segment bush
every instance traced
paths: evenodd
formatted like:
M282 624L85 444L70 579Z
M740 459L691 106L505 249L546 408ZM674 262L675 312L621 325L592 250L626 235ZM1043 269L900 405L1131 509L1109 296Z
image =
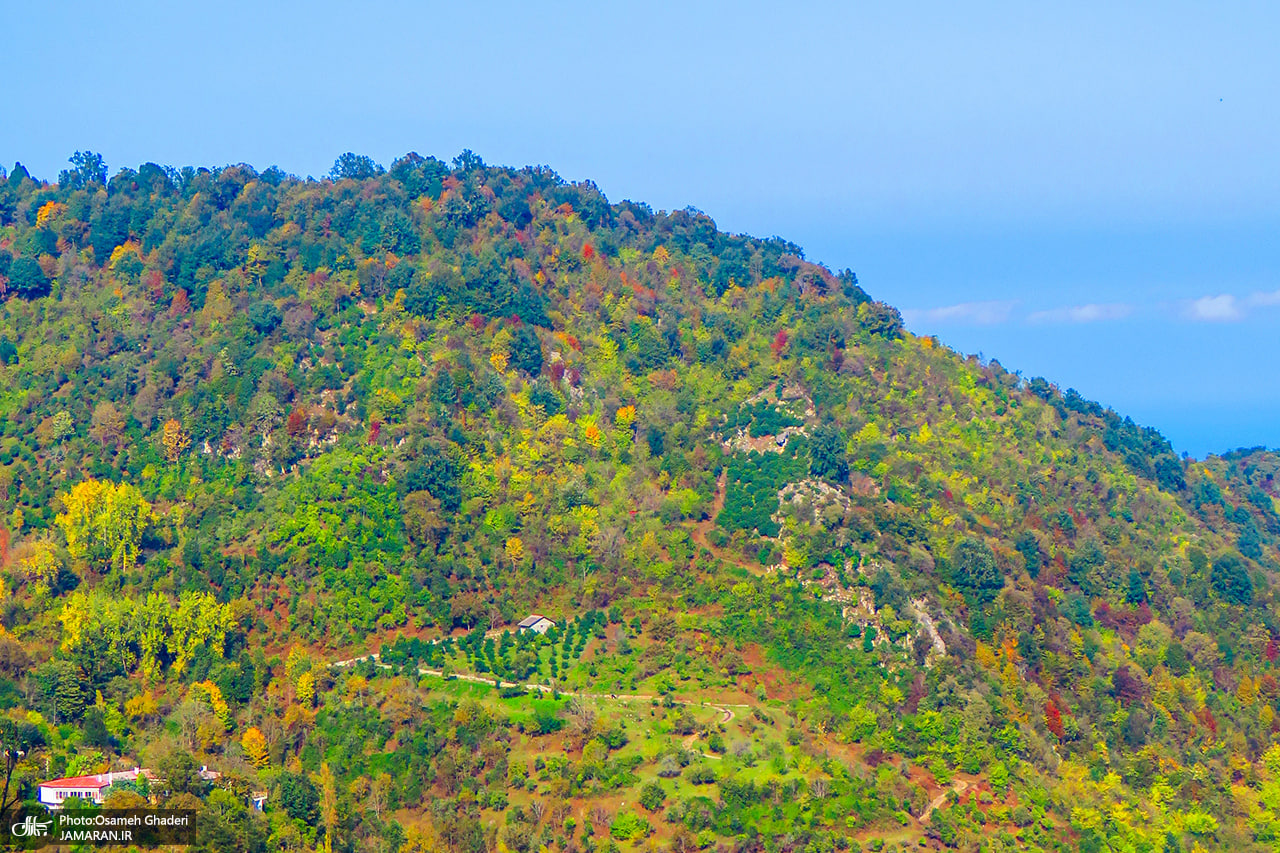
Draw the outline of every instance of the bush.
M558 715L558 708L555 702L547 700L533 700L533 714L531 728L537 734L544 735L559 731L565 723Z
M624 841L640 838L648 835L650 831L650 826L647 821L630 811L622 811L614 820L610 827L610 834L615 840Z
M665 800L665 793L660 784L652 782L645 785L642 790L639 799L640 805L650 812L654 812L661 808Z
M688 774L688 778L691 783L695 785L713 784L716 780L716 774L711 768L705 765L699 765L691 769Z

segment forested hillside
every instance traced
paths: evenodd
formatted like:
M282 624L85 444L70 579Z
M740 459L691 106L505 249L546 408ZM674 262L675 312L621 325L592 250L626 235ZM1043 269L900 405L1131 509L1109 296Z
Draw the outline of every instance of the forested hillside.
M448 163L410 153L386 169L350 153L321 181L247 167L108 169L97 155L78 152L55 184L15 168L0 181L0 624L0 737L22 748L13 780L26 800L38 779L140 765L159 768L163 783L110 796L199 806L204 849L384 851L803 850L1270 850L1280 843L1280 630L1275 611L1280 458L1263 448L1187 461L1156 431L1055 386L906 333L897 312L785 241L726 234L697 209L660 213L538 168L490 167L469 151ZM545 636L515 629L529 613L557 622ZM203 764L224 773L213 785L192 772ZM268 792L264 814L248 806L253 791Z

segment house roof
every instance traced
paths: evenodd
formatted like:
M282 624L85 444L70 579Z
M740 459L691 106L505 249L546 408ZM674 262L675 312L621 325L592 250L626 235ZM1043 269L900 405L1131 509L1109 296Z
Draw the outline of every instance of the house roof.
M108 778L108 774L95 774L75 777L67 777L41 782L40 787L74 788L83 789L99 789L109 786L113 780Z
M85 775L74 777L66 777L40 782L38 787L47 788L84 789L95 789L99 790L119 781L132 781L137 779L140 771L136 770L128 770L97 774ZM140 772L146 774L146 770Z
M532 626L543 620L550 622L551 620L546 617L539 614L531 614L519 622L517 628L527 628Z

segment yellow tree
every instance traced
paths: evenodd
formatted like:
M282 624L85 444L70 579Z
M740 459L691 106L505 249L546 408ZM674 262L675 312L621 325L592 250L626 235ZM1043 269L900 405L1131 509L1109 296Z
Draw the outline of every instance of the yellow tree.
M51 227L56 220L66 211L67 205L56 202L50 201L44 204L38 209L36 222L37 228Z
M1242 675L1236 692L1236 697L1243 705L1248 706L1253 704L1257 697L1257 690L1256 683L1247 673Z
M242 736L241 745L247 758L255 767L260 769L266 767L269 762L268 744L264 735L257 727L249 727Z
M117 485L109 482L89 479L78 484L68 493L58 495L66 511L57 515L55 519L66 535L68 551L73 559L89 562L105 562L121 571L131 570L136 564L141 537L154 518L151 506L136 487L126 483Z
M229 731L234 726L230 708L222 695L221 690L215 683L206 680L192 685L188 695L195 700L207 703L225 731Z
M41 594L47 592L61 569L55 544L45 538L32 543L18 561L21 574L34 593Z
M126 701L124 707L124 712L131 720L145 722L159 716L159 705L152 692L148 690L141 695L132 698Z
M234 305L228 297L224 284L220 281L215 281L210 284L206 293L205 305L200 314L201 325L209 326L215 323L225 323L234 315Z
M61 647L63 651L91 661L95 664L110 662L129 673L137 664L137 656L134 650L136 605L128 598L110 595L100 588L90 593L77 590L68 595L59 616L63 626Z
M296 688L296 693L298 701L306 708L310 708L314 705L316 694L316 682L314 673L309 670L300 675L297 681Z
M336 788L336 780L327 761L321 765L321 771L314 778L320 788L321 798L321 816L325 827L324 846L325 853L332 853L333 847L333 838L337 824L337 812L338 798Z
M173 670L179 673L183 672L201 648L206 648L217 658L222 658L227 634L232 626L231 605L220 604L211 593L186 591L181 595L177 607L171 609L169 616L170 634L166 642L169 651L173 658Z
M175 419L170 419L163 425L161 438L164 455L168 461L173 462L180 458L190 446L191 442L190 436L183 428L180 422Z

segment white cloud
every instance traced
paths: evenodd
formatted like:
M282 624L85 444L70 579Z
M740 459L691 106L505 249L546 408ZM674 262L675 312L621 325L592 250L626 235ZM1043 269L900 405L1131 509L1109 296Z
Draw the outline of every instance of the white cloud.
M1077 324L1120 320L1132 314L1134 309L1132 305L1121 303L1092 303L1078 306L1069 306L1035 312L1029 315L1027 319L1029 323L1073 323Z
M1269 307L1280 306L1280 290L1269 292L1254 292L1247 298L1247 302L1250 306Z
M962 303L954 305L927 309L908 309L901 312L907 323L974 325L996 325L1009 320L1017 301L983 301Z
M1240 320L1244 315L1235 296L1230 294L1222 294L1215 296L1206 296L1195 300L1188 304L1185 311L1185 316L1191 320L1207 322L1228 322Z

